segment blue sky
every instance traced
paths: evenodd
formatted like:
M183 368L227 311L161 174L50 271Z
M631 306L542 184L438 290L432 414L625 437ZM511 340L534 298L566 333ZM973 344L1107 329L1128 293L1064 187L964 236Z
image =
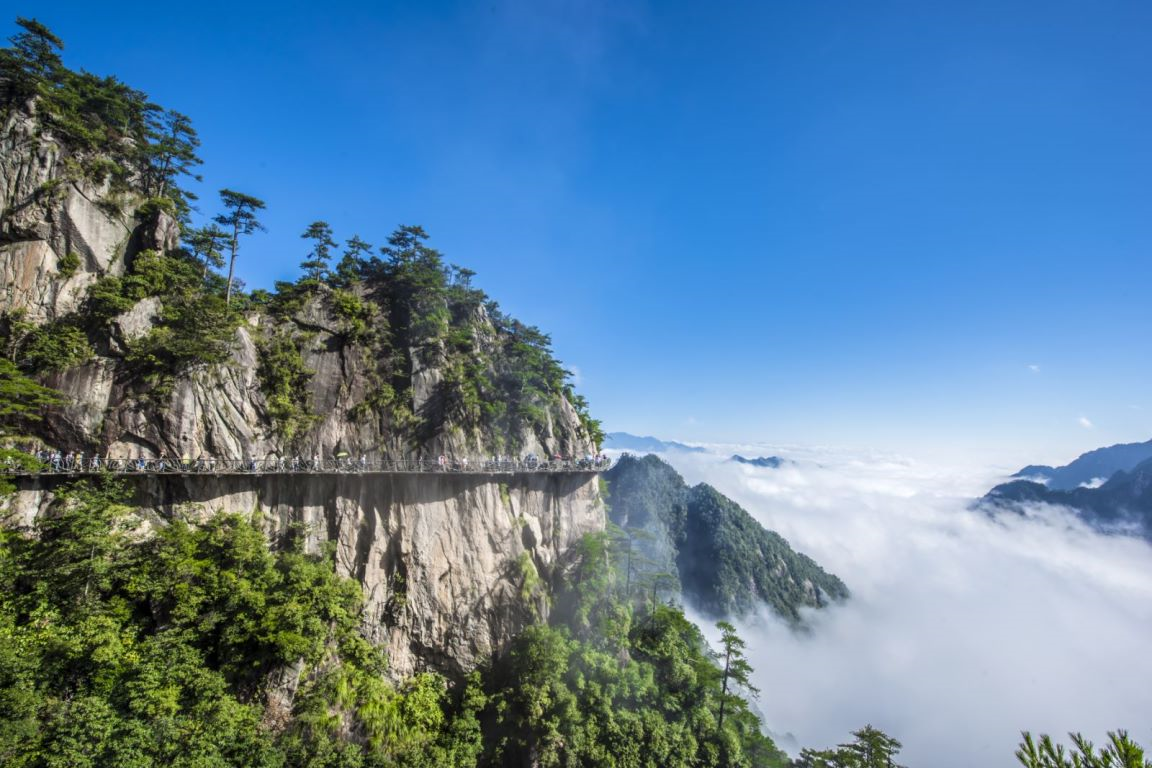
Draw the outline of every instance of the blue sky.
M811 0L734 3L532 0L443 3L298 3L98 4L57 0L12 9L39 18L65 39L68 64L116 76L193 118L203 141L202 211L214 214L215 189L228 186L266 199L268 233L251 238L237 268L251 287L290 277L306 249L298 234L315 218L379 244L398 223L421 223L448 259L478 271L476 281L511 313L546 330L607 428L693 440L825 443L1056 462L1098 445L1152 438L1152 301L1152 45L1152 6L1145 2L838 2Z

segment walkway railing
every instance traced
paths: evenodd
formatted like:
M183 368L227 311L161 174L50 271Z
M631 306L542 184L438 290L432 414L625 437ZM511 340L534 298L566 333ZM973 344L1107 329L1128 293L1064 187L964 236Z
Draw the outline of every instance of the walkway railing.
M606 471L611 465L611 460L605 457L572 460L564 459L543 460L531 459L500 460L496 459L447 459L439 460L399 459L374 461L348 458L322 459L289 458L237 459L198 458L194 459L134 459L95 457L54 458L40 461L40 467L29 467L10 460L0 465L0 473L11 475L77 475L110 474L137 475L141 474L164 475L204 474L209 475L260 474L421 474L430 473L485 474L557 473L590 473Z

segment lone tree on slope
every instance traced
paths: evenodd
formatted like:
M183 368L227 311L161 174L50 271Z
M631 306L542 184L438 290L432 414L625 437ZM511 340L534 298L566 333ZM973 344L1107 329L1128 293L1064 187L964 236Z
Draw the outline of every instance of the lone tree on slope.
M312 241L312 248L307 257L300 265L301 269L305 271L305 276L308 281L318 284L328 276L330 256L337 245L334 239L332 230L329 224L323 221L318 221L311 223L300 238Z
M723 659L722 686L717 728L722 730L729 693L730 683L737 683L748 691L754 698L760 691L751 684L750 677L753 670L744 654L745 642L737 634L734 626L728 622L722 621L716 625L721 632L720 644L723 650L716 653L717 660Z
M248 235L258 230L264 232L265 228L256 217L256 212L265 209L264 201L249 195L223 188L220 192L221 200L227 212L216 216L213 221L230 230L230 255L226 294L226 303L230 305L230 299L234 278L234 266L238 251L240 235Z

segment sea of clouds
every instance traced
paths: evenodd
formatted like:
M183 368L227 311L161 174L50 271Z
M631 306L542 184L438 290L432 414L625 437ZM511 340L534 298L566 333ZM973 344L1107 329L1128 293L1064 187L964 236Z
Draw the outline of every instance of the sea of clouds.
M1003 467L937 467L891 455L822 448L756 445L712 446L713 454L664 454L689 483L708 482L847 583L853 595L845 604L810 614L811 632L799 633L768 616L741 623L765 721L782 746L795 754L800 746L827 747L850 740L849 732L869 723L904 741L901 762L915 768L958 768L1017 765L1013 753L1023 729L1060 735L1079 730L1098 742L1109 729L1125 728L1146 746L1152 745L1152 546L1140 539L1097 534L1061 508L1035 507L1022 514L991 515L970 508L971 502L1003 479ZM794 461L778 469L755 468L724 461L737 451L746 456L777 455Z

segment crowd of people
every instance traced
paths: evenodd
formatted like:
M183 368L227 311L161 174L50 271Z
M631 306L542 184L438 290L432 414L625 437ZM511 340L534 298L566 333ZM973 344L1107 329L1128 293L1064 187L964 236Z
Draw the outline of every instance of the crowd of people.
M212 456L152 457L125 457L89 455L79 451L62 452L58 450L30 448L26 452L35 462L21 462L10 456L4 460L3 469L8 473L237 473L299 473L418 472L469 472L473 473L543 471L601 471L610 467L610 460L602 454L588 454L581 458L556 456L542 458L533 453L518 457L503 455L476 458L441 455L434 459L370 459L363 453L356 457L342 451L326 458L317 453L310 456L222 458Z

